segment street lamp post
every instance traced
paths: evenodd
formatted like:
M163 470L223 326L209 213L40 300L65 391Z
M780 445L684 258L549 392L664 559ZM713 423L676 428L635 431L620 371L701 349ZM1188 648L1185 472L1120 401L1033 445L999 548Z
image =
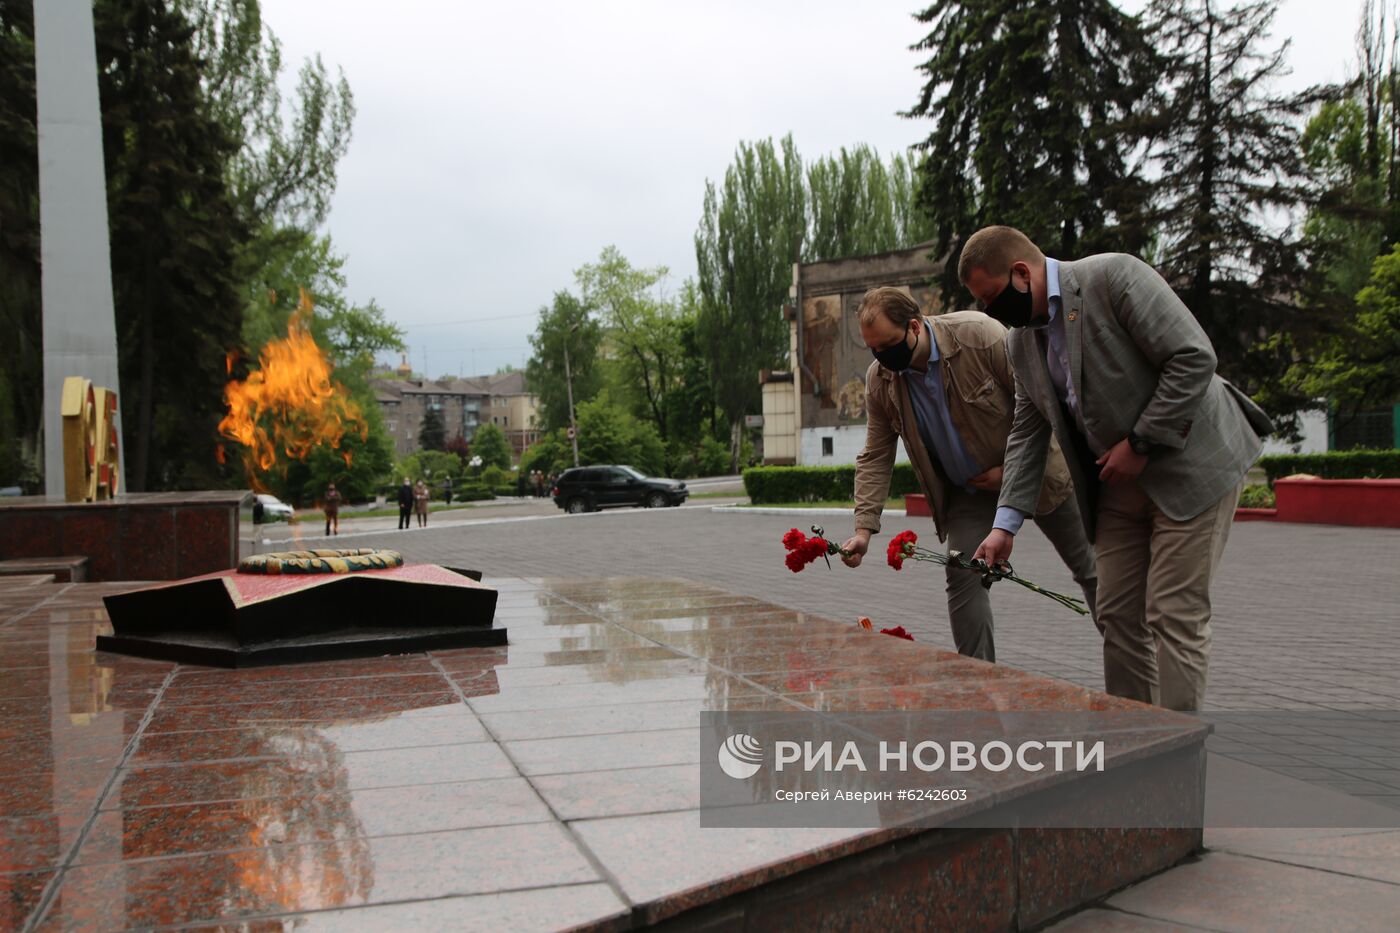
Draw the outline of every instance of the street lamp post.
M582 321L573 324L567 331L564 347L564 359L566 374L566 384L569 409L570 430L569 434L572 446L573 464L575 468L579 466L579 458L577 432L574 407L569 349L569 344L572 335L578 328Z

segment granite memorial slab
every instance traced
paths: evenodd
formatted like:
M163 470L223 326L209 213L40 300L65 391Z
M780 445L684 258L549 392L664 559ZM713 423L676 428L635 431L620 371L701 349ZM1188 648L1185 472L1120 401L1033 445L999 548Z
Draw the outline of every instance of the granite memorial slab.
M488 588L450 569L405 567L336 581L262 577L260 584L326 596L396 574L477 593L510 628L509 643L243 669L125 656L103 650L110 637L140 639L150 595L119 584L40 584L0 579L0 733L10 752L0 764L0 806L11 822L8 921L22 929L294 927L319 922L379 929L478 920L497 928L602 929L806 926L1031 929L1198 852L1202 723L1136 706L1154 721L1106 765L1131 780L1108 785L1071 775L985 782L996 801L1082 783L1064 807L1148 812L1171 803L1186 826L1154 826L1151 811L1117 826L1097 825L1074 812L1063 826L967 825L968 808L924 809L917 824L892 826L706 827L701 782L705 719L718 713L764 717L953 711L1002 716L1020 710L1096 715L1125 703L1080 687L677 579L500 580ZM195 587L201 620L226 633L229 618L257 638L275 626L257 620L274 606L229 573L162 588ZM65 837L63 827L86 826L81 838Z
M497 591L481 582L479 572L426 564L404 565L396 552L319 551L294 553L323 556L291 560L323 569L267 572L267 559L247 558L239 568L106 596L104 602L115 632L97 637L98 650L211 666L244 667L506 644L507 630L493 625ZM366 558L388 553L398 564L349 570L341 554Z

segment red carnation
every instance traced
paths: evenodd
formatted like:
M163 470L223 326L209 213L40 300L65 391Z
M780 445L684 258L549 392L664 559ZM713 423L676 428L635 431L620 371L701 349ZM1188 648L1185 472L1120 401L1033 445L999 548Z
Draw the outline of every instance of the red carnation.
M913 641L913 637L901 626L896 626L892 628L884 628L879 631L884 634Z
M912 530L907 530L895 536L890 543L887 549L887 563L896 570L901 570L904 559L911 554L917 541L917 535Z
M832 548L826 540L818 536L808 538L795 528L784 535L783 542L788 551L785 560L786 565L792 572L799 572L808 564L832 552Z

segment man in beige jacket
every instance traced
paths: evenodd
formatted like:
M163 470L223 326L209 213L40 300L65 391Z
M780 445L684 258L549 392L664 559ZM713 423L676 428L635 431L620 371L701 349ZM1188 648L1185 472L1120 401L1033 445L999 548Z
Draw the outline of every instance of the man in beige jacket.
M888 494L898 439L902 441L929 502L939 540L970 557L995 521L1004 453L1012 421L1015 386L1004 345L1006 328L979 312L956 312L924 318L912 298L900 288L882 287L868 291L858 312L862 338L876 358L866 375L867 436L865 446L857 458L855 486L855 534L844 545L847 565L859 566L879 523ZM1034 518L1069 568L1092 610L1096 597L1096 568L1064 459L1057 446L1051 451ZM989 596L976 573L950 567L945 575L949 616L955 644L962 654L994 662L993 620Z

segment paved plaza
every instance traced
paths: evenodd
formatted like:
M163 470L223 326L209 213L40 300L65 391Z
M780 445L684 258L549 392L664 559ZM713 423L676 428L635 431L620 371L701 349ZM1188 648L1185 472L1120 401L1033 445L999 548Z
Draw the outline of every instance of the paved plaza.
M1216 753L1300 782L1293 793L1346 793L1368 804L1400 809L1400 577L1394 555L1400 531L1262 523L1237 523L1213 592L1215 622L1209 700L1212 711L1239 711L1252 724L1244 735L1219 733L1211 742ZM701 503L684 509L561 516L536 503L521 510L495 509L417 531L342 535L343 545L395 547L410 559L481 568L490 578L650 575L691 580L852 623L865 614L878 626L903 625L920 640L951 649L940 568L912 563L897 574L885 565L880 550L895 532L911 527L933 543L928 520L889 517L874 556L858 569L817 564L796 575L784 568L779 538L788 528L820 523L839 541L848 533L849 516L722 511ZM1372 829L1207 829L1204 856L1133 887L1056 925L1056 931L1203 929L1393 929L1400 903L1400 831ZM993 590L999 662L1101 690L1100 640L1091 623L1034 594L1001 583ZM1032 530L1020 536L1014 561L1019 573L1052 589L1073 594L1073 582L1043 536ZM1287 725L1298 714L1331 718L1326 729L1267 728L1271 721Z
M968 690L1015 710L1011 684L1046 681L1007 669L978 687L963 687L945 665L984 665L855 630L857 615L911 630L920 644L950 648L940 568L912 563L896 574L878 556L857 570L818 563L795 575L783 566L782 532L820 521L839 540L850 516L691 507L564 516L547 503L515 501L438 515L426 530L395 531L392 519L352 519L334 540L303 534L315 525L260 527L257 548L392 546L412 561L479 569L500 589L499 622L510 629L511 647L226 672L94 653L91 638L109 629L97 599L134 584L54 584L14 579L0 595L0 736L11 744L0 764L0 930L160 928L260 917L268 929L550 929L576 922L612 929L655 921L684 909L701 887L845 841L813 831L704 832L695 818L698 711L782 701L827 710L841 688L823 682L842 665L859 674L861 704L881 705L866 681L906 684L898 709L956 708ZM1400 651L1392 608L1400 591L1393 568L1360 565L1353 554L1385 555L1398 533L1284 525L1238 524L1217 584L1211 781L1227 773L1240 797L1359 805L1357 821L1270 829L1211 821L1212 788L1206 787L1205 851L1155 876L1131 868L1155 844L1139 839L1096 861L1064 852L1008 882L977 854L977 895L1031 927L1064 912L1032 892L1092 885L1067 904L1091 903L1052 930L1391 930L1400 911L1400 703L1391 671ZM1000 583L994 590L1001 663L1099 689L1097 636L1092 624L1040 596ZM1015 556L1021 574L1063 592L1073 585L1038 532L1026 531ZM959 874L919 876L918 889L948 911L970 903ZM835 875L793 896L831 896L831 910L860 903L860 887L833 861ZM1048 685L1065 709L1096 700L1075 685ZM927 519L891 518L879 544L904 527L930 532ZM899 904L897 884L869 903ZM964 928L950 913L929 928Z
M1248 712L1334 711L1340 714L1329 734L1311 737L1258 735L1227 750L1233 757L1400 809L1400 575L1395 557L1400 531L1329 526L1236 522L1213 592L1214 628L1208 706L1212 710ZM910 563L896 574L883 561L883 547L897 531L912 527L928 545L937 542L928 519L889 517L861 568L815 564L797 575L784 568L780 537L786 529L820 523L838 542L849 534L850 516L695 505L659 511L627 509L566 517L549 502L526 502L448 514L427 529L398 532L387 518L363 526L386 528L385 533L351 531L334 538L299 537L308 545L396 547L411 561L439 562L480 569L490 577L585 577L639 575L688 579L854 624L864 614L879 627L902 625L917 638L954 651L948 626L941 568ZM1037 595L1004 582L993 589L998 659L1002 663L1102 690L1100 638L1091 622ZM1054 590L1077 595L1073 581L1045 538L1034 529L1021 535L1013 558L1018 574Z

